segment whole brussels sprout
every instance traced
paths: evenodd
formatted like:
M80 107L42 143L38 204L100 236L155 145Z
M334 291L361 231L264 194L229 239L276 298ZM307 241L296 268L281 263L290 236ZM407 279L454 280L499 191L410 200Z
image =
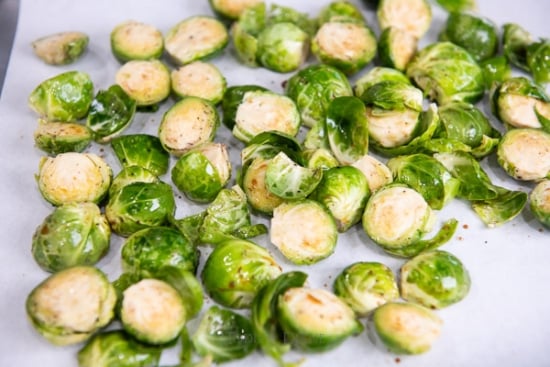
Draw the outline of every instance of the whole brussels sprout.
M78 123L62 122L52 122L40 119L37 128L34 133L34 140L37 147L47 153L53 155L70 152L81 152L90 144L93 139L92 131L84 125Z
M171 86L170 73L166 65L158 60L155 59L151 60L131 60L122 65L117 72L115 78L116 82L131 99L135 100L137 107L143 107L156 105L166 99L169 95L171 91Z
M111 230L107 221L96 204L87 202L81 203L66 204L55 208L53 212L46 217L42 223L33 233L31 253L41 268L49 272L54 272L77 265L94 265L109 251Z
M114 318L114 309L116 301L116 295L115 290L104 273L92 266L77 266L62 270L51 275L32 290L26 301L26 310L30 321L33 326L42 336L55 345L66 345L79 343L88 339L97 331L108 324Z
M161 143L160 139L156 136L145 134L128 134L116 137L111 140L111 146L116 156L124 168L138 166L149 171L156 176L162 175L168 171L169 163L169 153L165 151Z
M124 62L132 60L141 60L160 59L164 50L164 42L162 32L152 25L141 22L130 20L119 24L110 32L110 43L111 49L114 55L119 61Z
M423 253L416 256L405 263L401 269L401 277L400 286L402 298L408 301L419 304L431 309L440 309L449 306L458 302L465 298L469 292L471 282L470 277L468 272L460 260L455 256L448 252L440 250L436 250Z
M550 228L550 180L543 180L537 184L531 192L529 196L530 200L530 208L536 219L544 225Z
M381 31L392 26L401 28L408 32L419 40L427 31L431 25L432 15L431 7L427 0L380 0L377 9L377 18Z
M59 205L77 202L91 202L98 203L104 198L108 191L112 178L112 168L100 157L91 153L83 153L69 152L60 154L54 157L42 157L39 164L39 171L37 177L38 187L43 196L46 200L54 205Z
M60 121L65 122L78 120L86 116L93 99L94 87L89 75L83 72L75 71L69 71L57 75L40 83L32 92L29 97L28 102L31 109L47 120L52 121Z
M299 68L303 63L307 57L310 44L309 35L296 24L288 22L276 22L265 27L259 34L257 40L257 59L262 66L266 68L277 72L284 73L290 72Z
M73 31L66 31L42 37L32 42L33 51L39 58L48 64L53 65L63 65L73 63L83 55L87 48L89 41L89 36L83 32Z

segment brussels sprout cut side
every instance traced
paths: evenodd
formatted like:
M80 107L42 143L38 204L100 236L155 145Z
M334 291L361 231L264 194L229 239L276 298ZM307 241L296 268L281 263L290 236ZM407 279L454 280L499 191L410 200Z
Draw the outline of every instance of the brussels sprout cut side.
M409 62L413 57L417 50L418 39L413 35L402 29L394 26L391 26L384 29L380 35L378 42L378 47L380 63L383 66L393 68L402 71L404 71Z
M431 5L425 0L380 0L377 10L377 16L381 31L391 26L403 29L419 40L428 30L431 24L432 16Z
M131 20L122 23L118 25L111 31L110 38L111 49L116 58L123 63L131 60L144 60L157 59L161 57L164 49L164 42L162 33L154 26L141 22Z
M370 155L365 155L352 164L352 166L359 169L365 176L371 193L374 192L393 181L392 173L388 167L383 163L374 157Z
M74 152L80 153L89 146L93 139L92 131L85 126L78 123L62 122L50 122L39 118L38 126L34 133L34 138L35 144L38 148L51 155L55 155L63 153Z
M81 57L86 50L89 42L89 36L83 32L71 31L49 35L38 39L32 43L33 50L36 55L47 64L56 65L63 65L72 63Z
M210 102L215 105L222 101L227 87L225 78L214 64L200 61L196 61L183 66L171 72L171 81L172 89L177 96L182 98L190 96L202 98Z
M115 78L116 82L124 91L131 98L136 101L137 106L142 107L151 106L161 102L169 96L171 90L170 79L170 73L167 67L159 60L131 60L122 65L117 72Z

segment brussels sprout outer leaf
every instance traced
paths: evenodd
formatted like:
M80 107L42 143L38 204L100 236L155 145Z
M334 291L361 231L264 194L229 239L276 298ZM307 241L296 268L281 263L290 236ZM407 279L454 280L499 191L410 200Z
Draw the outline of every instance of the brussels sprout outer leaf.
M162 175L168 171L169 161L169 153L165 151L158 137L152 135L142 134L133 134L116 137L111 140L111 145L118 159L123 167L136 165L151 171L154 175L158 176Z
M515 66L528 72L529 70L527 63L527 47L533 43L533 38L529 32L518 24L511 23L507 23L502 26L502 43L503 53L510 63Z
M248 225L242 226L236 230L232 232L232 235L238 238L245 239L256 237L268 233L268 229L266 225L262 224L256 224L254 225Z
M550 39L543 39L543 40L536 42L532 44L527 47L527 65L535 81L540 84L549 83L550 81Z
M266 180L266 186L270 192L284 199L302 199L306 197L312 192L322 179L322 171L318 169L310 169L299 165L290 159L284 152L279 152L269 163L265 174Z
M485 224L489 227L495 227L504 224L519 215L527 203L528 196L526 193L519 191L509 191L503 189L495 199L489 200L476 201L472 203L472 208Z

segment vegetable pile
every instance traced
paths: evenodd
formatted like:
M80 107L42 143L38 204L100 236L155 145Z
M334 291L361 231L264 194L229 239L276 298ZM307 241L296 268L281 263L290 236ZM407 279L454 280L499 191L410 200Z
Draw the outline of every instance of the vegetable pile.
M398 355L426 353L439 337L444 323L437 310L454 305L468 296L472 280L465 263L441 247L452 239L459 222L454 218L438 218L439 213L451 200L466 200L486 227L500 227L528 209L542 225L550 227L550 100L544 85L550 82L550 42L536 39L516 23L499 27L475 11L473 1L381 0L364 2L364 8L343 0L332 1L313 15L259 0L210 0L212 14L199 14L183 19L164 35L154 26L136 21L121 22L111 31L110 48L120 67L108 89L96 91L89 74L75 70L57 74L39 84L29 95L28 104L38 117L34 143L43 153L36 177L38 189L53 210L34 231L31 252L39 267L51 274L27 297L27 314L35 330L54 345L81 344L77 358L80 366L159 366L163 351L179 345L179 367L201 366L241 359L258 350L282 366L299 365L285 356L291 349L304 354L329 351L362 332L370 332L378 346ZM362 229L368 242L403 263L398 277L387 265L361 258L339 270L330 290L307 285L308 265L330 260L342 234L357 226ZM213 62L227 49L247 68L263 68L288 75L282 94L258 84L230 85ZM84 32L67 32L41 38L32 44L36 55L50 65L64 65L85 57L89 39ZM494 157L505 176L533 185L530 193L494 185L480 161ZM122 239L120 275L111 281L97 265L110 249L113 235ZM137 114L155 114L163 104L167 107L158 124L158 135L127 132ZM437 42L419 49L419 42L432 25L432 5L449 11ZM98 144L117 158L119 171L89 149ZM494 126L477 103L485 97L500 126ZM178 206L192 203L203 210L181 217L176 214ZM219 129L228 129L236 141L230 146L217 139ZM364 15L374 7L378 24L368 24ZM239 163L230 160L230 149L241 147ZM268 236L272 247L259 245L258 236ZM278 251L283 263L269 251Z

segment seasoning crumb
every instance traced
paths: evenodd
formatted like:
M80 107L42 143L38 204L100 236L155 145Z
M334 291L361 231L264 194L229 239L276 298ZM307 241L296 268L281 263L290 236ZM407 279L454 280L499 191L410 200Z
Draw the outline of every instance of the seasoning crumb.
M468 224L464 224L463 227L463 229L468 229L469 227L469 225Z
M288 81L289 80L284 80L281 84L282 88L286 89L286 88Z
M395 358L395 363L400 363L401 361L402 360L398 357Z
M457 238L459 241L463 241L464 239L462 236L458 236Z
M543 228L539 228L538 230L541 234L542 232L543 234L544 230Z

